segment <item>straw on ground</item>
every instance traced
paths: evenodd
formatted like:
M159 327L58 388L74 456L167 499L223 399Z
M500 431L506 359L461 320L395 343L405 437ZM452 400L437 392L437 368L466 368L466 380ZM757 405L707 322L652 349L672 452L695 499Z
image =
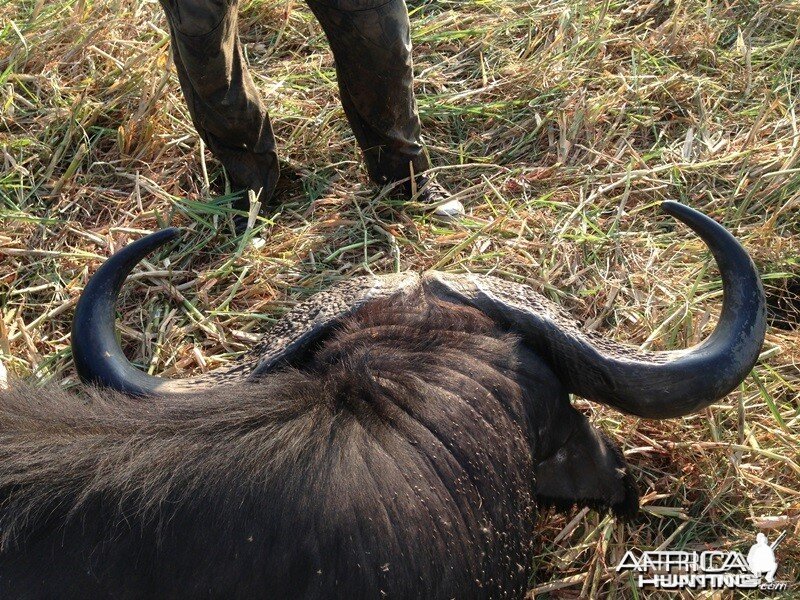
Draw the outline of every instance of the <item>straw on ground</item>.
M14 377L36 377L75 385L68 344L71 312L89 275L110 253L136 237L172 222L188 231L180 243L141 266L120 307L122 340L129 355L151 373L173 376L215 368L232 360L292 304L346 276L408 269L489 272L512 280L527 281L581 318L588 328L643 347L678 348L697 342L714 324L722 292L718 275L705 248L688 230L659 214L657 202L674 198L705 211L735 232L749 250L763 275L772 313L762 360L741 388L703 414L672 422L644 422L580 400L576 403L619 443L634 466L643 496L643 517L626 527L584 509L564 517L545 514L535 535L539 556L531 594L543 597L652 597L612 570L627 548L748 548L759 529L788 530L780 549L778 578L796 581L800 570L800 362L798 258L800 251L800 137L797 113L800 7L797 1L745 2L565 0L411 1L419 105L429 148L441 181L460 194L469 216L460 224L444 225L370 187L337 97L334 68L324 36L305 6L282 0L241 0L241 29L248 62L270 110L281 149L285 176L272 206L243 238L233 235L224 174L197 138L170 65L168 33L156 1L0 0L0 360Z

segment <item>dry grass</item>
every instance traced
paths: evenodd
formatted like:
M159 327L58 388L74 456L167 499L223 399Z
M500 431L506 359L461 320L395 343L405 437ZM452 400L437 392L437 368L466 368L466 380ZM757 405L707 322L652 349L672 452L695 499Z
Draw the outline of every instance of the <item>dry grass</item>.
M88 276L108 254L129 241L168 222L188 228L184 241L143 266L125 295L121 331L128 354L150 371L170 376L209 369L228 362L288 307L345 276L405 269L487 272L531 284L607 335L651 348L679 348L698 341L712 327L720 304L721 285L709 255L696 237L658 212L657 201L676 198L714 216L739 236L760 268L774 310L762 360L740 389L703 414L671 422L645 422L579 400L579 405L623 446L643 491L643 515L628 527L584 511L568 517L546 516L536 536L540 554L532 587L542 597L654 597L612 570L626 548L747 549L759 527L789 531L778 553L781 580L800 577L800 334L800 265L800 136L797 113L800 7L796 1L756 2L541 0L412 3L418 97L430 152L444 182L459 194L470 215L461 225L446 226L371 189L337 98L333 65L325 39L306 7L277 0L241 0L241 31L254 76L270 107L288 176L278 195L279 209L242 238L233 236L226 200L212 197L224 190L224 173L197 140L170 64L166 25L156 1L0 0L0 359L13 375L75 383L68 344L71 312Z

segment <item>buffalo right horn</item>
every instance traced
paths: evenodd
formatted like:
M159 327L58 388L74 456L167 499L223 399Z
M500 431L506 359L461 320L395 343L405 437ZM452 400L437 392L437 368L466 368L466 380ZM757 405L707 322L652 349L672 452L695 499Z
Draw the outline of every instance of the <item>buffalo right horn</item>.
M709 247L718 265L723 284L723 300L720 318L712 334L699 345L685 350L657 352L643 350L602 337L596 333L582 331L577 322L550 301L526 286L507 282L490 277L435 275L446 294L474 306L519 334L528 345L543 356L569 392L612 406L624 412L647 418L668 418L681 416L700 410L729 393L746 377L758 359L766 331L764 293L758 273L746 250L725 228L700 212L676 202L666 201L661 204L664 211L691 227Z
M723 297L721 313L717 324L710 336L697 346L680 351L640 353L627 351L628 347L616 343L594 348L562 348L565 357L578 358L579 352L587 352L573 367L575 371L570 380L575 393L613 406L623 411L647 418L666 418L682 416L702 409L729 393L744 380L757 362L764 340L766 328L764 292L758 272L747 252L731 233L706 215L674 201L666 201L661 204L662 209L694 230L707 245L715 259L722 279Z

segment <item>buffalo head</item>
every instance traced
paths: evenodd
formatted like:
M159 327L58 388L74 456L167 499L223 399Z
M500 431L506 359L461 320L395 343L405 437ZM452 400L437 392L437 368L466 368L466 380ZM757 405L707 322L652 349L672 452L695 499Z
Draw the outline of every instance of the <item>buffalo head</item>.
M117 252L93 275L79 302L73 326L73 357L90 401L71 401L62 391L11 391L0 397L0 597L35 590L40 594L187 597L459 597L500 597L524 593L531 564L531 534L537 505L586 505L631 517L639 507L635 485L619 450L569 403L569 392L645 418L673 418L705 408L738 386L756 362L765 332L764 299L758 274L744 249L721 225L688 207L668 201L662 208L691 227L709 246L720 268L724 290L722 313L714 332L697 347L675 352L647 352L582 331L572 318L529 287L486 276L428 272L353 279L312 297L285 316L250 354L235 365L193 379L166 380L144 374L127 361L115 337L114 303L127 275L144 255L177 236L175 228L149 235Z
M78 306L73 327L73 356L82 379L134 395L164 395L199 387L257 379L284 364L296 362L308 347L329 334L340 320L371 301L390 297L392 302L420 293L457 305L474 307L500 326L520 336L523 343L546 361L567 391L641 417L655 419L677 417L701 410L732 391L751 370L760 352L766 327L763 290L758 274L746 251L729 232L708 217L678 202L663 202L662 209L690 226L709 247L720 269L724 293L722 311L715 331L699 346L682 351L648 352L611 341L595 333L582 332L575 320L528 286L506 282L492 276L447 274L438 272L412 273L352 279L312 298L287 315L252 353L237 366L193 380L167 381L144 374L127 362L115 338L114 317L116 297L129 272L145 255L177 236L177 228L161 230L127 246L109 259L87 285Z

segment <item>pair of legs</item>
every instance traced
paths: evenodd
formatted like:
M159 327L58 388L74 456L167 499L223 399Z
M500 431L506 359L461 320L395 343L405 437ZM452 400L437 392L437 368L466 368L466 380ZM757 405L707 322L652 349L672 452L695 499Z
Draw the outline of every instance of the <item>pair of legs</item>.
M305 0L325 31L334 55L342 105L363 153L370 177L376 184L382 185L424 172L430 165L423 151L420 122L414 97L409 18L404 0ZM211 151L224 165L235 189L259 191L262 203L270 199L279 175L276 145L268 114L244 63L241 46L237 33L237 0L160 0L167 15L172 39L174 60L182 89L196 129Z

